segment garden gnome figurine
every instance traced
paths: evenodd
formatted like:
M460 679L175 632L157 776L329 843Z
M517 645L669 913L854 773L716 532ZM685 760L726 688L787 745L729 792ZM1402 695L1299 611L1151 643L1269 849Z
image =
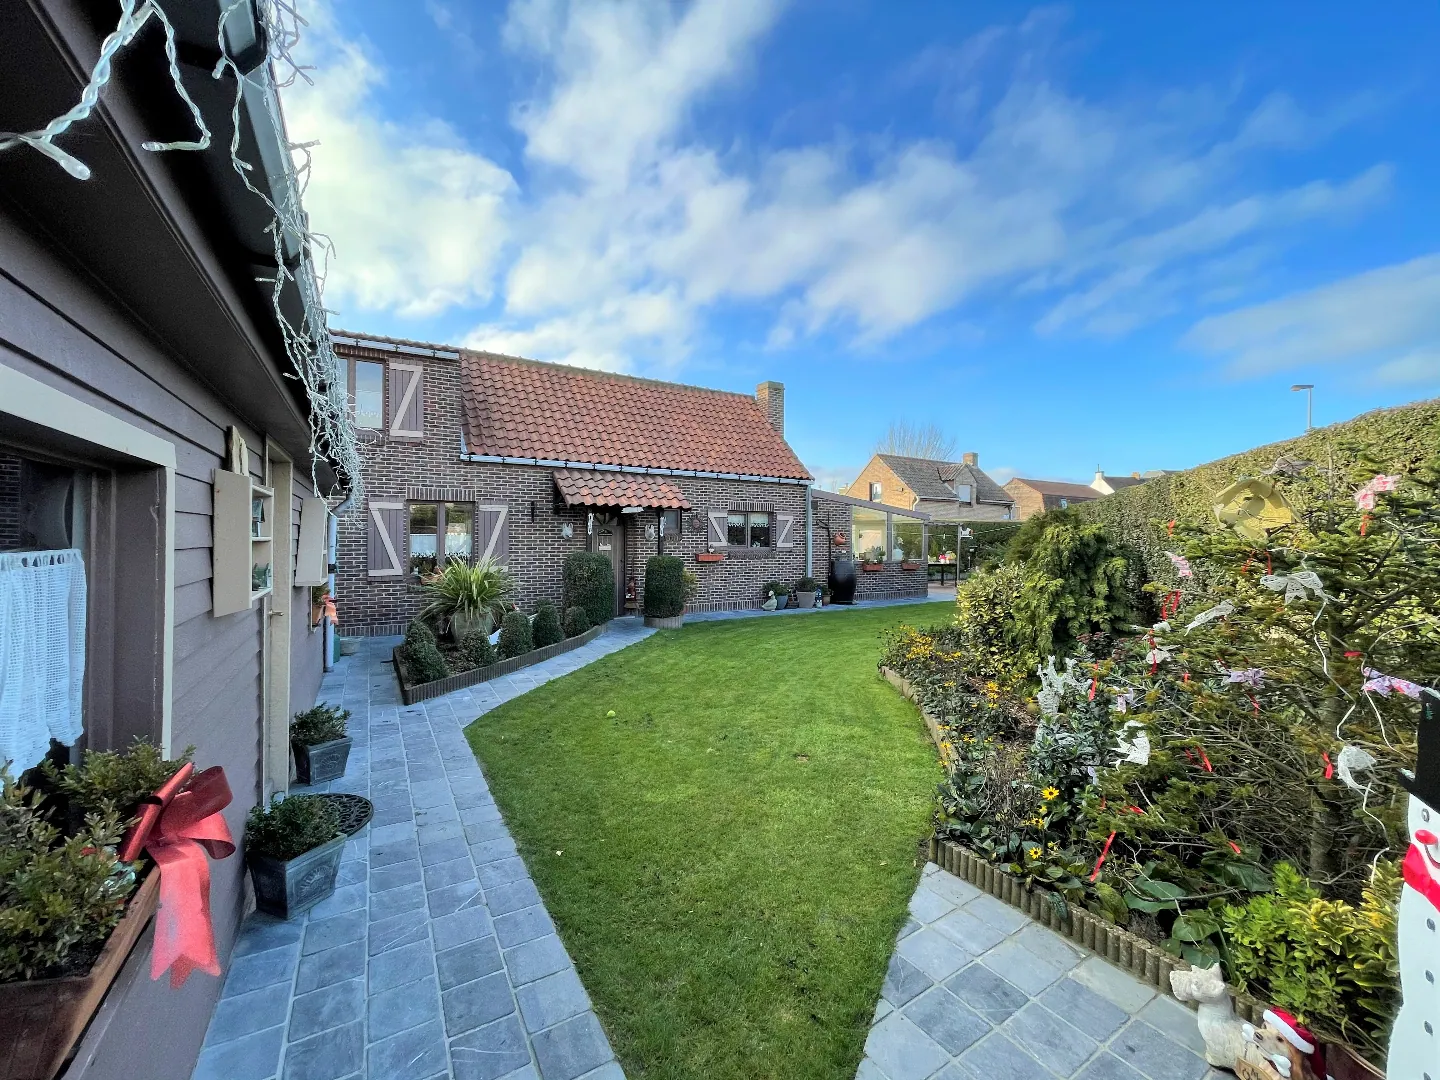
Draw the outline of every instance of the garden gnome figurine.
M1440 694L1426 687L1422 692L1422 716L1418 730L1418 754L1414 777L1402 774L1401 783L1409 791L1408 820L1411 842L1402 866L1404 882L1398 912L1398 960L1403 1001L1390 1036L1386 1074L1389 1080L1440 1080L1440 991L1436 981L1440 976Z

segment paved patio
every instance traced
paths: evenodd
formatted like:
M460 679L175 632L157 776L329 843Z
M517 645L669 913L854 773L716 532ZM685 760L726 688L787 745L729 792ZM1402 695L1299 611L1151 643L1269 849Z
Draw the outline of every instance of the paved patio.
M910 905L911 917L901 931L856 1080L1220 1080L1229 1076L1206 1066L1194 1012L959 878L928 863Z
M342 659L322 683L320 699L351 709L353 746L345 778L323 788L365 795L376 805L373 822L346 845L335 893L303 916L288 922L253 914L243 929L192 1080L578 1080L624 1080L608 1041L463 736L463 726L506 700L651 635L638 619L619 619L588 645L511 675L411 707L402 707L389 656L398 639L363 640L359 654Z

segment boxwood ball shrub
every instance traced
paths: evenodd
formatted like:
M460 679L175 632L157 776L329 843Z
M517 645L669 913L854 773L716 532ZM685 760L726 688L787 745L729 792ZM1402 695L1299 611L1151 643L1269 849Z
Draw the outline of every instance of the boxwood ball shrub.
M586 632L591 628L590 620L584 608L577 605L567 609L565 613L563 627L566 637L572 637L577 636Z
M532 626L533 645L538 648L556 644L564 640L564 634L558 612L553 604L542 601L537 607Z
M584 607L591 626L606 622L613 616L615 601L615 584L613 568L608 558L602 554L589 552L574 552L566 557L563 571L565 602L567 606Z
M416 619L408 623L404 641L405 645L426 644L433 646L437 644L436 636L432 628L422 620Z
M461 639L459 649L459 658L464 670L468 670L490 666L498 660L495 646L490 642L488 634L481 630L467 632Z
M338 813L328 801L317 796L296 795L283 798L276 794L268 807L256 806L249 812L245 834L246 852L283 860L293 859L341 835Z
M399 650L401 662L408 680L412 685L439 680L448 676L450 672L443 656L440 652L433 631L421 621L415 620L408 626L405 642Z
M502 660L520 656L533 650L534 646L530 621L524 613L517 611L512 611L505 616L501 628L499 642L499 653Z
M685 600L684 561L677 556L657 555L647 559L644 588L644 615L654 618L672 618L683 615Z

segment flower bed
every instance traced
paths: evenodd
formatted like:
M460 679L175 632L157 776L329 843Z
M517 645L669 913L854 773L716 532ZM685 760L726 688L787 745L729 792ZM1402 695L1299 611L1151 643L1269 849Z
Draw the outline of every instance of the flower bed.
M391 656L401 688L403 704L410 705L509 674L578 648L594 640L604 632L605 624L601 624L557 643L532 650L521 655L502 660L490 665L471 669L430 681L414 683L407 682L405 666L399 655L404 646L397 646Z

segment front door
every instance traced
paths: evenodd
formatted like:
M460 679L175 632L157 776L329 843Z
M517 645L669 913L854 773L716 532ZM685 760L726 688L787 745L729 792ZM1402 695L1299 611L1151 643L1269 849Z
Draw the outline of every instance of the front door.
M595 530L595 551L608 557L611 563L615 585L614 614L619 615L623 614L624 593L624 527L622 521L617 520L605 523L597 523Z

